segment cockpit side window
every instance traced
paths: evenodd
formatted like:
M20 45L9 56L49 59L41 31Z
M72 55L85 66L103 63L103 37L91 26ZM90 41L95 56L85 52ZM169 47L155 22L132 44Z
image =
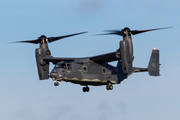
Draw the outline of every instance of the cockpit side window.
M65 63L61 64L61 67L65 69L66 69L66 65L64 64Z
M64 63L60 64L56 64L55 67L56 68L61 68L66 69L71 71L72 70L72 66L71 63Z
M57 64L56 63L55 68L59 68L61 66Z
M55 68L62 68L66 69L66 64L64 63L62 64L57 64L56 63Z
M72 65L69 63L67 63L67 69L71 71L72 69Z

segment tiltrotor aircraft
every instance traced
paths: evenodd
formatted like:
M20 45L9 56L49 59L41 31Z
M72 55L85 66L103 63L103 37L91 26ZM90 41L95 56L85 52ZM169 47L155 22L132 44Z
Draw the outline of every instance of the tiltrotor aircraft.
M131 35L135 35L141 33L151 31L162 29L166 28L161 28L145 30L131 30L127 27L119 31L117 30L110 30L105 34L100 35L109 35L113 34L123 36L123 41L120 41L119 48L114 52L109 53L91 57L77 58L73 58L55 57L51 56L51 53L48 47L48 42L50 43L64 38L85 33L84 32L68 35L57 37L51 37L47 38L47 37L43 35L36 40L22 41L17 42L23 42L37 44L41 45L35 50L37 66L39 78L41 80L49 79L50 76L54 82L55 80L54 86L58 86L60 81L70 82L75 84L79 84L83 86L83 92L89 92L90 89L88 85L98 86L105 85L107 90L113 90L113 84L119 84L131 74L137 72L143 72L147 71L150 76L159 76L159 65L160 67L159 58L159 50L153 48L148 67L146 68L133 67L133 62L134 58L133 53L133 47ZM51 62L55 65L49 75L49 63ZM113 61L117 61L117 66L113 66L107 63Z

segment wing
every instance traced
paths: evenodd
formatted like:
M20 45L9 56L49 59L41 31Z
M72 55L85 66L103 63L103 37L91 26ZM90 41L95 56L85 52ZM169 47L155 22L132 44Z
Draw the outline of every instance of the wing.
M67 61L72 62L77 58L61 58L49 56L47 56L43 58L43 61L48 62L53 62L51 63L55 64L62 61Z
M90 60L98 63L104 63L116 61L116 60L120 60L121 59L116 57L116 52L112 52L110 53L99 55L92 57L89 58Z
M90 60L95 62L101 64L114 61L119 60L121 59L116 57L116 52L112 52L110 53L104 54L91 57L81 58L65 58L57 57L47 56L43 58L43 61L48 62L52 62L54 64L58 63L56 62L67 61L72 62L76 61L74 62L79 62L83 63L84 62L88 62Z

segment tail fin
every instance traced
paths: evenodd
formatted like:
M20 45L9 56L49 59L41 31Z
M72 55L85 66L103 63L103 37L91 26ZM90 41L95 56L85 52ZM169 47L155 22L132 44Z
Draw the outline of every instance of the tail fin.
M159 61L159 50L158 50L154 48L152 52L148 67L148 72L150 76L160 76L159 71L160 64Z

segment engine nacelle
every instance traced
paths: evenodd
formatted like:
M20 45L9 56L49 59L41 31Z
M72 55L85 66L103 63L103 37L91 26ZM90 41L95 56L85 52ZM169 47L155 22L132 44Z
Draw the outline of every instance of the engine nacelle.
M116 52L116 56L117 58L121 58L121 54L120 49L117 49Z
M132 70L132 64L133 58L132 57L134 56L131 56L130 51L129 45L127 41L120 41L120 52L122 64L123 72L126 73L130 73Z
M42 59L44 58L41 58L40 62L39 62L41 66L45 66L47 63Z
M44 61L43 60L44 57L50 53L47 53L51 51L46 52L44 49L40 48L39 48L35 50L36 58L37 67L38 71L39 78L40 80L49 79L49 63L47 63Z

